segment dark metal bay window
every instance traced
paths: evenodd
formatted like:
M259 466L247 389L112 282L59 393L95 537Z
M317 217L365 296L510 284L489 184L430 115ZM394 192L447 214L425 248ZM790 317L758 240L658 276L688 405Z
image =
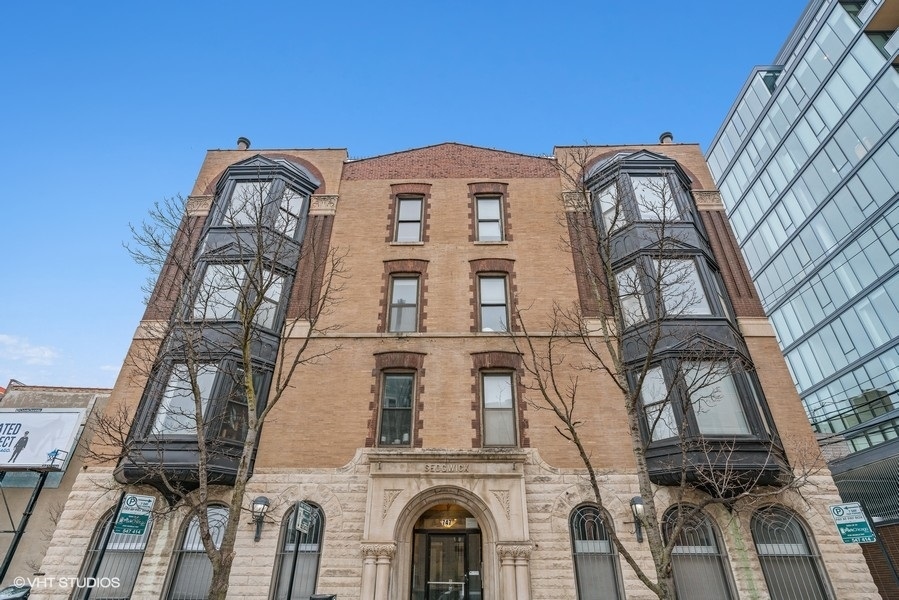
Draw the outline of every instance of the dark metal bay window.
M663 259L658 262L658 272L666 316L695 315L708 315L712 314L695 261L690 259Z
M675 197L675 192L666 176L643 176L631 175L630 180L633 190L638 215L640 220L662 222L680 219L680 214Z
M412 412L415 376L413 373L386 373L383 378L383 387L381 403L380 433L379 438L381 446L410 446L412 434Z
M266 269L257 268L251 269L244 263L214 263L207 267L195 298L192 319L205 321L220 320L238 321L242 311L252 310L253 316L253 324L268 329L274 329L277 319L278 309L282 296L285 278Z
M192 369L182 363L173 366L153 424L152 433L159 436L172 435L196 435L197 420L196 415L197 402L195 400L194 385L198 391L200 405L204 416L209 403L219 366L210 364L200 365Z
M741 398L736 386L728 363L704 361L685 363L684 376L690 399L690 406L694 415L699 432L704 435L717 435L726 436L751 434Z
M252 228L269 227L289 238L294 239L303 220L309 194L293 189L280 180L268 181L253 181L239 180L234 183L230 195L230 199L221 221L222 226L236 228Z
M766 432L762 415L757 416L758 425L753 429L747 416L747 405L755 413L756 406L751 401L754 396L746 389L741 393L735 378L748 379L747 373L732 373L730 363L710 361L685 361L651 368L646 373L641 390L647 429L652 440L663 440L681 435L687 437L701 436L724 437L743 436ZM753 384L746 379L740 388L747 388ZM679 382L673 391L671 381ZM749 396L745 404L743 396Z
M167 482L175 482L187 490L199 485L197 463L201 440L206 440L208 481L226 485L233 484L248 429L249 418L244 370L251 369L258 411L264 407L280 343L278 334L286 317L286 304L299 263L311 196L323 183L299 161L255 155L229 166L216 185L214 200L196 248L187 251L195 253L194 276L181 284L184 310L179 314L158 358L159 369L147 384L130 438L134 443L115 471L119 482L151 484L171 500ZM249 340L249 363L245 362L244 340ZM196 430L200 414L205 427L201 433Z
M653 441L672 438L678 436L679 429L669 393L661 367L653 367L646 372L641 389L641 399L643 404L649 436Z

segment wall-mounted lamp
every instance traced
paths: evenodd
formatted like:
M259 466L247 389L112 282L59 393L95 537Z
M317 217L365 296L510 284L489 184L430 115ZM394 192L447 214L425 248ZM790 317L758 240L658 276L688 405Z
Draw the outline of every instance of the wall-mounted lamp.
M642 521L644 514L644 503L642 497L636 496L631 499L630 504L634 520L636 539L638 543L643 543Z
M268 498L264 496L260 496L253 500L251 507L251 512L253 521L256 525L254 541L257 542L260 540L262 527L266 514L270 505L270 502Z

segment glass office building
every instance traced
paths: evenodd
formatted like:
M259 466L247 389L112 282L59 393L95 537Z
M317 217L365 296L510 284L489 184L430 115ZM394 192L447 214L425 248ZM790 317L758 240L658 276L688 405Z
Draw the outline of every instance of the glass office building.
M899 0L840 1L812 0L772 65L754 69L706 155L764 307L774 326L794 380L845 500L863 500L878 524L899 523L897 495L897 457L899 453L899 87Z

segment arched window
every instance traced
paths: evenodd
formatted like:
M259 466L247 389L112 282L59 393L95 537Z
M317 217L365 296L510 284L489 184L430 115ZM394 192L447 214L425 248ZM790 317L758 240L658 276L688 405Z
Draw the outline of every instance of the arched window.
M683 600L729 600L733 597L728 572L728 567L725 555L721 548L713 527L707 516L693 507L685 506L670 508L665 518L666 540L674 533L679 522L681 525L672 554L672 565L677 597Z
M212 577L212 566L209 558L204 549L200 533L199 517L193 516L185 530L180 548L172 559L175 567L167 597L170 600L202 600L206 598ZM223 506L208 506L207 512L210 534L216 547L220 547L228 517L228 509Z
M278 555L275 566L276 572L273 599L278 600L306 600L315 590L321 553L324 524L324 512L317 506L303 502L294 507L285 517L282 529ZM300 527L297 526L297 514L301 515Z
M581 505L574 510L570 519L570 527L577 588L579 600L604 600L622 598L619 576L617 556L608 535L605 523L608 521L603 512L595 506Z
M98 525L87 554L81 577L98 579L118 578L119 586L99 586L90 588L90 598L101 599L127 599L131 597L133 588L152 527L152 519L148 522L143 534L115 533L113 529L116 514L114 510L106 514ZM74 598L85 598L89 588L85 588L78 591Z
M820 558L809 544L805 529L794 514L780 507L771 506L757 511L752 517L751 528L758 555L772 600L814 600L831 598L824 580Z

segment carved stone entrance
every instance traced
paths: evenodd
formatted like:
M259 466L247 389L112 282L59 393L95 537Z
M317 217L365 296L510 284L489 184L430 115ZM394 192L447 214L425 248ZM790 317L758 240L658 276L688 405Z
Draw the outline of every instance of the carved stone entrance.
M373 450L369 452L370 475L369 500L362 548L364 564L361 600L529 600L529 540L523 469L527 454L523 451L392 452Z

